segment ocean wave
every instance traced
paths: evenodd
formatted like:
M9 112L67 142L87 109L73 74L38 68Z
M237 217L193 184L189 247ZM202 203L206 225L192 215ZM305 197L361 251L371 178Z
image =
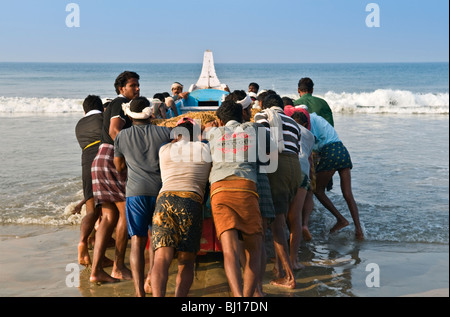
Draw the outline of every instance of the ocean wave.
M76 113L83 112L82 104L84 100L78 99L54 98L41 98L19 97L0 97L0 113L20 114L33 113L31 114L40 113L44 114L63 113Z
M449 93L440 93L436 94L432 93L420 94L402 90L380 90L382 89L367 93L342 93L328 92L323 97L329 104L334 113L379 113L402 114L449 114Z
M316 95L325 99L329 104L333 112L338 113L372 113L379 114L383 113L392 114L449 114L449 93L426 93L422 94L404 90L379 89L372 92L352 93L330 91L322 95ZM12 97L0 97L0 113L20 114L35 113L49 114L62 113L82 113L82 99L48 98ZM291 98L296 99L299 95L290 95Z

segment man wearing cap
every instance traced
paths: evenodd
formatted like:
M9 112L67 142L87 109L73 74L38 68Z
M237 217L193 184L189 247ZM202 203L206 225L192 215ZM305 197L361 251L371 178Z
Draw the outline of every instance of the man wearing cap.
M125 211L125 186L127 176L126 172L118 172L113 163L114 151L114 139L120 131L131 127L131 121L124 113L121 105L140 95L139 75L135 72L125 71L118 76L114 84L118 97L111 102L104 112L103 126L101 136L101 144L98 151L91 168L95 206L102 205L102 220L96 233L92 267L90 281L96 283L116 282L120 279L132 279L131 272L125 265L124 261L128 238ZM102 264L105 252L115 227L116 229L116 254L111 276L104 271Z
M180 108L183 107L184 103L189 97L190 93L188 92L183 92L183 90L184 86L180 83L176 82L172 84L171 89L173 95L172 97L175 104L179 115L181 112Z
M138 97L123 106L124 113L132 119L132 126L119 132L115 139L114 152L114 165L119 172L127 170L128 176L126 187L126 213L128 233L131 238L131 245L130 262L136 293L140 297L145 296L144 285L144 269L145 265L144 250L147 244L148 232L156 202L156 198L162 185L159 164L158 151L164 143L170 142L170 129L149 124L152 111L149 100L144 97Z
M157 297L165 296L169 270L170 265L177 251L178 271L175 293L175 297L187 297L193 281L194 275L195 258L200 248L200 243L202 232L203 210L202 205L205 198L205 193L211 167L210 149L208 144L200 141L201 133L201 127L192 118L183 118L178 121L172 135L175 140L171 143L162 146L159 152L159 158L163 185L157 199L153 220L152 236L155 252L154 265L151 276L152 296Z

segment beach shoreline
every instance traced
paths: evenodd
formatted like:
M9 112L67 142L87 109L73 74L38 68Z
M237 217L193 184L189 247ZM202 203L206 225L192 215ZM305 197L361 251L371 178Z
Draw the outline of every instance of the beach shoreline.
M358 242L336 237L323 241L315 241L301 245L300 260L306 267L295 273L298 288L289 290L269 285L272 274L273 263L268 263L263 287L268 297L449 297L449 246L440 244L418 244L379 242ZM89 282L89 270L77 265L77 245L79 237L79 226L47 226L3 224L0 228L0 250L2 257L0 264L0 297L134 297L134 287L132 281L123 281L117 284L97 286ZM220 254L210 254L200 257L195 279L189 297L229 297L230 294ZM167 296L173 297L176 267L176 262L171 265ZM368 287L377 279L372 278L375 273L372 263L379 266L379 287ZM77 267L79 271L79 288L75 283L74 274ZM107 249L107 255L112 257L114 249ZM129 264L128 249L126 260Z

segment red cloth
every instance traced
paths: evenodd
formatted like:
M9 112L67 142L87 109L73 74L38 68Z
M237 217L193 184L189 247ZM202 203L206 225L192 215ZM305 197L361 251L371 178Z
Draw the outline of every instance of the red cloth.
M284 111L286 115L290 117L292 116L294 112L301 112L305 114L308 120L308 130L311 130L311 126L310 115L308 111L308 110L301 106L298 106L294 107L289 105L284 107Z

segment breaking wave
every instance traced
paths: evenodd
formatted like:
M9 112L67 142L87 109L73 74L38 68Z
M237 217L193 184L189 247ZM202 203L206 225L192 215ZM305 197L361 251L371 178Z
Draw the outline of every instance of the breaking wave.
M449 114L449 93L428 93L422 94L409 91L401 90L380 89L372 92L354 93L350 93L344 92L338 93L330 91L319 97L326 99L334 113L369 113L380 114L384 113L391 114ZM68 113L83 113L82 104L83 100L79 99L51 98L7 97L0 97L0 113L18 114L37 113L45 114ZM292 94L291 98L297 98L298 96Z

